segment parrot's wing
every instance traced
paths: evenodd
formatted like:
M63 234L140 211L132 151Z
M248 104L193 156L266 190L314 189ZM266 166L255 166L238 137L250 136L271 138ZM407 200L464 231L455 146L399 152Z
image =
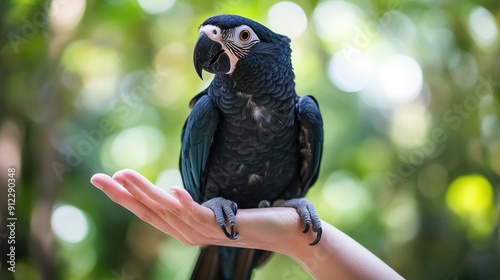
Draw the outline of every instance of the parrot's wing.
M193 197L194 201L201 202L202 196L202 191L203 179L205 176L206 167L213 138L215 132L219 121L219 112L213 103L210 97L206 95L207 89L193 98L190 103L192 106L192 110L184 125L181 136L182 146L180 160L180 169L185 188Z
M296 108L297 118L299 125L300 134L299 136L300 150L302 157L300 175L303 184L303 188L300 192L303 197L311 185L312 187L318 176L322 154L323 146L323 123L322 118L317 101L311 96L304 96L299 99Z
M200 98L208 94L208 86L207 88L199 93L190 100L189 104L189 108L192 109L193 109L194 105L197 103Z

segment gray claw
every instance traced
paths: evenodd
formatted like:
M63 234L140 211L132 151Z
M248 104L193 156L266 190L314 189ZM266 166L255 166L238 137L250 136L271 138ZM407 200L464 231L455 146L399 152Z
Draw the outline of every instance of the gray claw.
M308 244L312 246L317 244L320 240L322 235L321 221L319 217L313 204L304 198L295 198L297 199L292 199L285 201L279 201L274 204L277 206L291 207L296 209L302 221L305 226L303 233L307 233L312 226L313 232L317 233L316 239L312 243Z
M316 245L320 240L322 235L322 229L320 226L315 232L317 232L317 236L315 240L311 243L308 245L312 246ZM314 231L314 227L313 230Z
M271 206L271 203L267 200L263 200L259 202L258 207L259 208L266 208Z
M220 227L223 232L226 236L227 237L232 240L236 240L238 237L239 236L237 232L236 234L234 231L234 226L230 226L230 234L227 230L224 224L220 225Z
M231 203L231 208L235 216L237 214L238 208L237 204L234 202Z
M307 233L309 231L310 225L309 223L306 223L305 228L303 232L303 233Z
M236 232L235 234L234 226L231 226L230 228L231 232L231 236L229 238L233 240L236 240L238 238L239 234Z
M211 209L214 212L216 221L219 225L222 231L228 239L234 240L238 238L238 234L235 230L236 217L235 216L237 212L238 208L236 203L226 199L220 197L216 197L209 200L201 204L204 206ZM225 225L229 224L230 233L229 233Z

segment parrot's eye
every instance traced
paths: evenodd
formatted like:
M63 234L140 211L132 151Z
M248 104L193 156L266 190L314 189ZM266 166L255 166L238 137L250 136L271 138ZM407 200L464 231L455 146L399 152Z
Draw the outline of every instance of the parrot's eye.
M247 30L243 30L239 33L239 37L241 41L248 41L250 39L251 35L249 31Z

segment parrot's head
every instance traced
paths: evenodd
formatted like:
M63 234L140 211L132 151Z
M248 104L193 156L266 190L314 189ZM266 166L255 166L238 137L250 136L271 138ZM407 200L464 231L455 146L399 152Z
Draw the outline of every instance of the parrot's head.
M275 33L266 27L252 20L236 15L218 15L209 18L203 22L199 28L199 36L195 46L193 58L196 71L198 75L202 78L202 70L216 74L225 74L230 75L239 70L247 70L251 68L255 71L257 65L264 65L258 62L264 59L279 59L282 63L284 59L287 64L291 64L290 59L290 38Z

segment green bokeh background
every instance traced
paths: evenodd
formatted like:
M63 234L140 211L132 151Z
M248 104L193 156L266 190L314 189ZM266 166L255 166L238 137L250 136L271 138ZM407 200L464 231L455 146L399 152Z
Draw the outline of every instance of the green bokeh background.
M157 1L164 11L146 12L139 4L156 2L143 0L72 1L66 0L47 2L32 0L1 0L0 5L0 108L1 250L0 279L187 279L198 251L196 247L185 246L153 228L113 202L88 182L96 172L112 173L123 168L134 168L162 188L181 184L178 167L180 129L189 112L188 101L211 80L205 72L205 81L199 80L192 65L192 52L199 24L213 14L232 13L249 17L285 34L296 31L294 25L271 24L273 17L269 11L277 1L224 0L216 2L173 0ZM292 38L293 58L298 94L314 94L320 104L325 124L325 143L320 178L307 196L317 207L321 218L348 234L408 279L500 279L499 189L500 163L500 40L499 35L500 3L496 1L437 0L407 1L360 0L331 2L302 0L296 2L307 18L307 29ZM7 272L6 183L10 167L16 168L16 273ZM399 76L383 67L394 55L403 55L418 64L422 79L414 98L387 97L384 90L394 85L404 92L419 76ZM255 272L253 279L310 279L309 275L295 262L284 256L275 254L269 262ZM359 86L368 81L363 89L351 91L332 77L352 70L364 72L351 85ZM51 217L55 210L67 204L78 211L62 220ZM332 3L340 12L324 17L318 16ZM348 62L330 72L333 55ZM377 86L380 73L385 74L385 87ZM54 229L62 226L69 236Z

